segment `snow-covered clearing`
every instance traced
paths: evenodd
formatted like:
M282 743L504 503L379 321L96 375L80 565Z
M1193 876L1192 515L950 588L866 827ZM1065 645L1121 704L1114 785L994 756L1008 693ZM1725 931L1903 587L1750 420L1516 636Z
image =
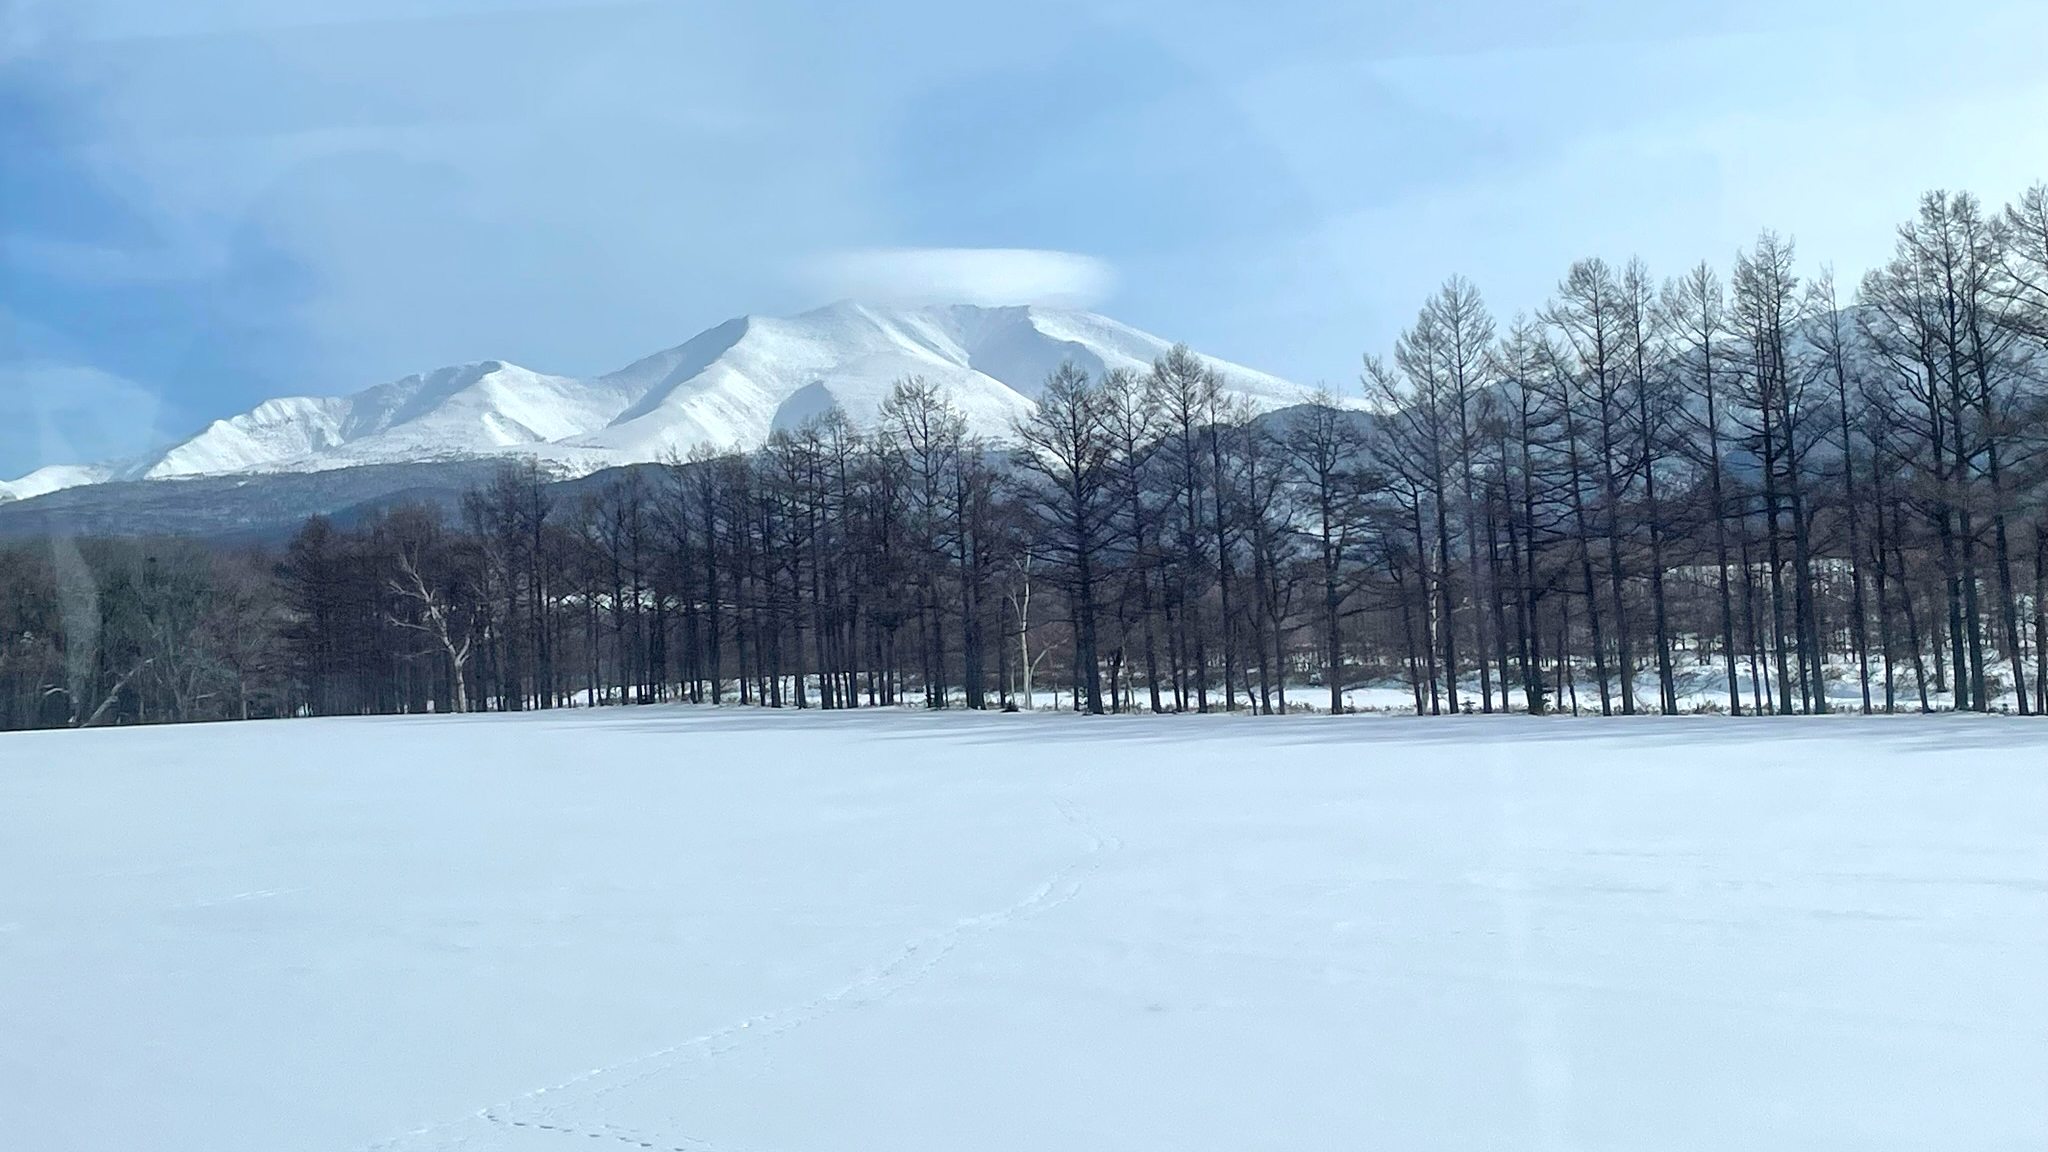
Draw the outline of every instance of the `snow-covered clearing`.
M1138 1149L2037 1149L2048 1134L2048 729L2002 718L1568 720L806 714L643 708L506 716L304 721L0 735L0 1146L43 1152L646 1148L695 1152Z

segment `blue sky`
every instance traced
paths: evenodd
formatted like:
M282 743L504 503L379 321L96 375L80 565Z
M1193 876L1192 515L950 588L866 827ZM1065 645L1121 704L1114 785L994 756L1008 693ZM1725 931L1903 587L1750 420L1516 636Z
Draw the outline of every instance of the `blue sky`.
M936 265L875 252L989 249L952 258L938 294L1084 296L1111 316L1302 381L1353 387L1360 352L1383 349L1432 287L1454 271L1475 280L1501 315L1537 306L1572 257L1643 255L1661 275L1732 253L1766 224L1794 235L1806 260L1852 277L1881 256L1920 189L1964 186L1997 203L2048 174L2048 78L2038 64L2048 5L1819 0L1543 5L1471 0L1425 5L1130 0L1084 3L609 3L353 0L0 0L0 474L132 452L274 395L342 393L431 366L494 357L565 375L603 372L741 312L792 313L848 291L897 292Z

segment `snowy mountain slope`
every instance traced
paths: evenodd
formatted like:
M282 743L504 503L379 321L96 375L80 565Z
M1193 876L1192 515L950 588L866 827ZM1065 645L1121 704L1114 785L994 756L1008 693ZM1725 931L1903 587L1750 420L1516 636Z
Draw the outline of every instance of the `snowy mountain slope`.
M499 361L485 361L414 375L343 398L287 398L268 401L241 415L218 421L123 478L151 479L244 472L313 470L367 463L395 463L489 454L575 435L614 413L624 400L600 386L565 377L545 375Z
M650 459L700 443L744 447L760 443L776 428L793 428L837 405L858 424L872 424L895 381L916 375L938 386L978 434L1003 436L1014 419L1028 414L1038 380L1015 372L1003 378L973 366L976 341L941 308L897 312L842 302L789 320L752 318L721 327L721 353L705 362L690 354L673 356L674 367L648 383L641 399L608 426L575 442L605 449L616 459ZM600 381L634 387L645 379L644 361ZM1019 309L1000 330L1026 329L1035 334L1031 310Z
M13 481L0 481L0 503L16 500L24 500L76 487L98 484L119 478L119 468L112 465L79 465L61 464L41 467Z
M267 401L249 412L210 424L207 428L165 452L134 477L156 479L185 475L232 472L318 452L341 444L340 427L348 415L349 401L337 398L322 399L294 397Z
M838 406L858 424L871 425L895 381L916 375L936 385L977 434L1000 439L1029 411L1046 375L1069 360L1094 375L1119 367L1141 372L1170 347L1168 341L1096 314L1031 306L883 308L848 301L789 318L743 317L725 322L684 343L590 380L547 375L496 359L442 368L341 397L281 397L213 424L162 452L107 464L51 466L0 486L0 501L31 498L68 487L113 481L328 470L371 464L403 464L517 454L534 456L567 474L659 459L700 446L745 450ZM1300 401L1309 390L1244 366L1202 357L1223 376L1226 390L1266 409Z

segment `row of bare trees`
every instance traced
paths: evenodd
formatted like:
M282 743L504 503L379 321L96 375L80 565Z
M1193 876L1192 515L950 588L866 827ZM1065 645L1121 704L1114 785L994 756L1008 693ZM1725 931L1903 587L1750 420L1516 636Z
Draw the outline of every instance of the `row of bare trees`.
M1996 214L1965 194L1930 193L1898 233L1895 254L1843 300L1827 270L1802 277L1790 242L1767 232L1737 257L1726 281L1706 263L1661 283L1640 263L1576 262L1548 304L1499 331L1472 286L1454 278L1429 300L1388 363L1368 358L1366 376L1377 419L1370 458L1395 507L1405 548L1387 539L1391 565L1411 568L1408 609L1431 698L1416 707L1457 709L1469 669L1480 707L1545 707L1589 678L1601 711L1674 710L1715 697L1730 712L1813 712L1839 698L1864 711L1910 706L2039 712L2044 706L2042 463L2048 428L2048 294L2047 192L2039 185ZM1542 676L1544 643L1552 644L1549 687Z
M10 726L263 714L541 708L677 700L793 706L1071 707L1093 712L1323 708L1400 700L1420 713L1590 711L2048 710L2048 189L2038 186L1995 213L1965 194L1929 193L1885 262L1847 291L1766 232L1723 273L1707 263L1661 280L1641 263L1575 262L1544 306L1501 322L1463 278L1447 280L1384 357L1366 357L1360 393L1256 411L1185 347L1138 371L1062 367L1045 380L1037 408L1001 445L977 438L936 386L901 380L870 427L832 413L747 454L708 454L558 483L533 464L509 465L451 514L410 507L349 529L315 518L274 561L120 542L0 553L0 582L17 617L0 653L0 722Z

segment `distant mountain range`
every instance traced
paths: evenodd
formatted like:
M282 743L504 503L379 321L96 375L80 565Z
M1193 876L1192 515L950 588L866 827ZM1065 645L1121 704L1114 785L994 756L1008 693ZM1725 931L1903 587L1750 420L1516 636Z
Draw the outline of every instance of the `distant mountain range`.
M0 481L0 502L42 505L49 515L120 503L161 503L172 494L138 482L182 480L181 492L224 498L257 477L372 467L393 484L406 479L404 466L418 466L414 478L470 475L478 462L511 456L536 457L562 477L657 460L695 448L748 449L837 406L858 424L871 424L895 381L914 374L937 386L977 434L1000 438L1030 410L1046 376L1065 361L1096 374L1118 367L1144 371L1170 342L1094 313L1029 306L989 307L959 305L895 309L842 301L789 319L743 316L593 380L548 375L496 359L437 369L340 397L280 397L213 424L166 449L123 461L45 467L14 481ZM1250 368L1202 356L1223 378L1226 391L1268 410L1302 401L1309 389ZM293 491L361 494L371 490L344 482L297 483ZM59 500L54 495L87 485L108 490ZM226 483L191 485L191 478L224 478Z

